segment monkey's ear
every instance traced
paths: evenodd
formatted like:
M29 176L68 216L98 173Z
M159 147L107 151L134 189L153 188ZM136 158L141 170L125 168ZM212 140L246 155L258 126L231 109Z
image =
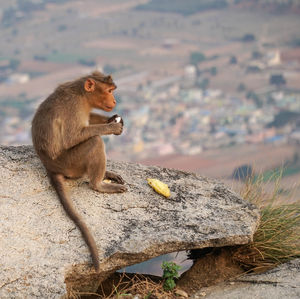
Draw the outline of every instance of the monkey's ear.
M85 81L84 85L84 89L88 92L92 92L94 91L96 86L96 83L93 79L89 78Z

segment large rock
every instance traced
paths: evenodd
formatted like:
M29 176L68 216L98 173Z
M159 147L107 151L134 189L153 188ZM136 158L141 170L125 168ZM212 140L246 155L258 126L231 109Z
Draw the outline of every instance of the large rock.
M237 195L218 182L195 174L156 167L148 167L136 164L108 161L108 168L120 174L125 179L129 192L122 194L100 194L90 189L85 179L67 182L74 203L93 233L100 252L101 272L97 275L90 266L90 254L77 228L66 215L47 179L45 171L31 146L13 147L2 147L0 149L0 217L1 221L0 232L0 298L58 298L62 295L73 290L94 290L100 282L116 270L166 253L188 249L243 244L251 241L259 220L259 212L254 206L244 201ZM148 186L146 179L149 177L160 179L169 185L172 195L167 199L156 193Z
M265 273L256 275L248 275L240 278L235 281L228 282L215 286L204 288L192 296L193 299L198 299L202 298L209 299L254 299L252 298L261 299L281 299L285 298L292 299L300 299L300 259L295 259Z

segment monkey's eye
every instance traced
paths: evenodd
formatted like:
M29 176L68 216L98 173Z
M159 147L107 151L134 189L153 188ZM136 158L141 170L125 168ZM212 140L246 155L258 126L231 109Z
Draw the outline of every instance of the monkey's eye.
M108 92L111 93L113 92L113 89L109 89Z

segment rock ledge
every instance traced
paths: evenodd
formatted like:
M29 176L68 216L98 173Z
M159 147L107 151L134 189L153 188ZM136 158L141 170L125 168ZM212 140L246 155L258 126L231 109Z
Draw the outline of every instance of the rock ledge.
M251 241L259 220L259 212L256 207L244 201L236 194L218 182L195 174L157 167L149 167L138 164L108 161L108 169L119 173L125 179L129 192L122 194L100 194L90 189L85 179L67 182L74 204L92 230L100 252L101 266L101 273L97 274L91 270L89 252L78 230L65 214L47 178L43 167L31 146L10 147L0 146L0 217L1 221L0 232L0 298L58 298L73 289L92 290L103 280L116 270L166 253L196 248L228 246L247 243ZM171 199L166 199L153 191L148 185L146 179L150 177L158 179L168 184L171 191Z

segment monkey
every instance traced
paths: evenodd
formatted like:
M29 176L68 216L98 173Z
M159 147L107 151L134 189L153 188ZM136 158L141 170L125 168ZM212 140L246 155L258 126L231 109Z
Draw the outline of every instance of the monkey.
M89 179L89 185L93 190L104 193L121 193L127 191L123 178L119 175L106 169L106 159L105 146L101 136L110 134L119 135L123 132L123 119L114 121L117 115L110 118L90 111L95 108L108 112L112 111L116 105L116 100L113 93L117 87L111 76L107 76L97 71L91 74L72 81L61 84L40 104L33 118L31 130L33 146L46 170L51 183L55 190L66 213L79 229L90 251L95 270L99 273L99 255L95 241L85 222L74 207L65 187L65 178L75 179L87 175ZM103 179L110 179L113 183L106 183Z

